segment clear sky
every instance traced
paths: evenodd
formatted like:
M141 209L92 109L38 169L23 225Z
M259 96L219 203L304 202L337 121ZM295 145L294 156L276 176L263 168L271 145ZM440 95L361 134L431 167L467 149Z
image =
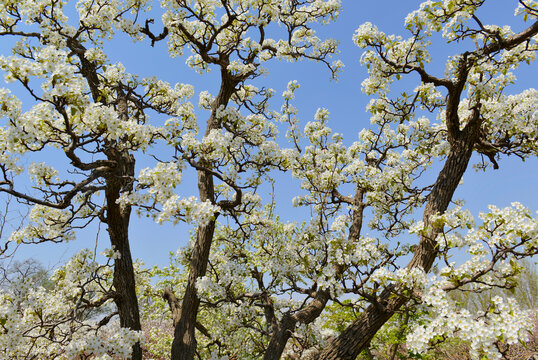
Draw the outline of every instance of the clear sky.
M370 99L361 92L361 82L367 75L359 60L362 51L353 44L352 37L356 28L367 21L377 25L382 31L407 36L403 23L406 15L420 5L419 1L386 0L382 1L352 0L343 0L343 10L338 20L322 29L318 33L337 38L341 42L339 58L344 62L345 67L338 81L329 80L329 71L321 64L303 62L295 63L272 61L269 67L269 76L260 80L264 85L275 89L279 95L290 80L297 80L301 85L294 104L298 108L302 124L312 119L318 107L328 108L332 115L330 125L333 130L344 134L344 142L349 143L357 139L358 132L369 125L369 117L364 108ZM499 170L488 169L485 173L477 173L470 168L465 175L463 186L458 189L455 198L465 199L473 214L487 210L488 203L504 207L513 201L518 201L534 210L538 209L538 193L536 182L538 171L538 162L535 158L524 163L516 158L502 158ZM138 73L143 76L154 75L170 82L190 83L194 85L196 94L205 89L213 93L219 83L215 82L217 73L200 76L184 65L184 59L171 59L167 56L165 43L161 42L151 48L148 41L134 44L129 40L120 38L106 46L105 50L113 60L122 62L130 73ZM146 219L138 219L135 214L132 219L131 246L134 258L141 258L148 264L166 264L169 253L184 245L188 237L188 226L160 226ZM46 266L53 266L59 262L65 262L70 255L85 247L94 248L96 227L92 227L80 233L77 240L68 244L23 246L17 251L17 258L35 257L43 261ZM488 6L478 14L485 24L512 25L516 31L525 26L520 18L513 18L513 10L518 2L514 0L490 0ZM305 209L293 209L290 205L296 188L287 184L289 177L278 177L278 200L284 202L283 219L292 221L303 219L307 214ZM434 61L427 69L441 76L447 55L466 51L465 45L434 43L431 53ZM537 63L529 67L525 66L518 75L518 81L510 91L514 93L536 85L538 80ZM196 186L192 180L186 179L180 192L187 194L196 194ZM99 248L109 247L106 231L102 226L100 233ZM155 31L160 31L158 15L155 15ZM411 83L411 90L419 84L416 78ZM200 113L200 123L208 115Z

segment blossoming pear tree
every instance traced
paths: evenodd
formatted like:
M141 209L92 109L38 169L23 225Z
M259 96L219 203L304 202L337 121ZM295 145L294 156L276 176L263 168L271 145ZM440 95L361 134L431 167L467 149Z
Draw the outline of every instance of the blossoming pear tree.
M215 230L218 218L227 218L236 225L235 231L250 233L249 227L261 228L252 215L262 202L256 191L270 170L286 167L286 159L276 141L276 123L280 118L278 113L268 108L268 102L273 94L273 90L252 86L249 81L265 73L263 64L275 58L289 60L312 59L326 64L334 77L341 66L340 62L330 63L330 56L336 52L337 43L333 40L320 40L310 24L331 22L341 9L338 1L300 1L162 1L163 13L164 30L156 36L150 28L151 21L146 21L143 31L153 42L167 38L170 56L181 56L186 49L193 53L186 62L199 73L216 68L220 75L217 95L202 92L199 106L209 111L203 139L197 139L198 125L188 126L180 119L166 123L164 136L178 155L171 162L158 164L155 168L142 172L138 184L140 189L148 189L146 194L140 193L125 197L125 201L138 205L149 203L147 210L153 212L159 221L178 220L182 214L178 211L186 200L170 193L171 187L163 186L161 173L165 169L175 175L184 166L193 167L198 174L199 203L187 210L186 216L198 222L196 235L185 266L188 271L188 279L179 301L172 288L167 288L164 295L173 313L175 330L172 348L172 359L193 359L197 348L195 332L200 303L200 280L205 277L215 239ZM270 26L278 24L277 31Z
M510 280L518 271L516 259L537 253L537 220L519 203L503 210L491 205L489 212L480 215L481 223L476 226L470 214L459 205L449 209L450 203L474 152L485 155L495 169L503 155L516 155L523 159L536 155L537 115L535 107L538 93L533 88L512 96L503 94L514 78L512 71L522 63L531 63L536 57L538 27L536 2L519 1L516 12L529 26L517 34L508 26L484 25L476 13L485 1L427 1L405 19L405 25L411 36L407 39L386 35L368 22L359 27L354 37L355 43L366 50L361 59L369 70L369 76L363 83L363 92L377 96L369 105L373 124L378 125L379 132L363 131L363 141L357 146L365 146L363 162L358 161L358 168L372 169L377 176L357 178L357 193L362 196L349 203L360 209L364 206L373 206L375 225L390 238L407 226L400 217L419 204L424 204L423 220L408 229L419 236L419 242L411 247L412 257L407 266L393 271L381 267L370 275L374 291L367 291L371 304L343 332L321 351L320 359L353 359L367 344L383 323L402 306L413 300L431 309L431 316L408 337L408 345L419 353L441 337L455 335L471 342L473 357L499 358L505 344L512 344L520 338L524 316L514 310L513 302L503 303L501 298L493 298L489 313L472 315L457 306L446 297L449 291L470 283L477 290L497 286L510 286ZM431 60L428 48L437 32L447 41L474 45L469 49L448 59L443 75L434 75L425 68ZM425 189L412 183L431 163L434 158L441 159L444 164L434 183ZM418 74L421 84L413 90L394 97L389 91L391 83L408 74ZM448 260L454 249L466 249L470 259L459 265ZM437 258L444 266L437 277L425 278ZM438 114L440 122L436 124L419 115L421 110ZM463 229L468 229L466 236L458 233ZM354 169L352 176L361 174Z
M17 95L4 88L0 90L2 126L1 133L1 171L0 190L31 206L28 225L10 235L9 243L67 242L74 238L76 229L86 227L91 221L107 225L113 256L113 286L100 287L102 295L96 296L87 287L100 285L94 272L78 270L80 276L87 274L88 278L77 283L63 282L72 297L77 297L76 301L66 301L66 306L73 305L73 310L63 314L53 307L47 310L61 316L56 324L43 314L43 324L35 325L35 332L23 329L19 335L32 341L40 337L47 338L52 344L65 345L66 340L75 341L65 330L57 331L60 325L75 322L83 308L103 306L115 302L121 328L133 332L129 337L137 340L140 323L133 267L129 244L129 226L131 207L118 202L121 194L132 191L135 167L134 152L142 151L151 145L158 133L157 128L146 123L148 110L171 115L188 112L189 107L181 103L193 92L190 86L172 86L155 78L141 79L128 73L121 63L112 63L102 51L103 43L120 31L142 39L139 29L131 19L148 6L147 2L135 1L109 2L79 1L69 9L66 1L5 1L0 7L0 34L5 44L11 44L12 55L0 57L0 67L4 71L6 81L18 83L24 94L24 105ZM140 343L131 340L133 359L142 359ZM61 356L62 352L32 354L28 349L27 357ZM21 175L29 174L34 191L29 192ZM6 352L21 351L16 342L8 343ZM30 297L44 301L40 289L28 293ZM4 298L3 304L18 304L27 300ZM6 336L17 335L12 328L6 327ZM97 332L111 317L106 316L96 329ZM40 162L34 160L53 157L54 161ZM82 324L81 328L87 330L94 325ZM92 354L89 349L83 349L81 354ZM45 301L61 301L53 297ZM69 18L67 12L76 14ZM71 326L68 333L76 331Z
M421 354L447 337L455 337L470 343L472 357L499 358L511 344L525 340L530 318L511 300L494 297L486 310L470 313L448 295L461 288L477 292L514 285L520 268L518 260L538 253L538 220L520 203L501 209L492 205L477 221L453 195L476 152L483 157L475 166L482 171L501 167L504 156L513 155L524 159L537 156L538 92L532 89L508 96L517 66L534 61L537 48L538 2L523 0L517 2L516 15L525 27L523 31L483 23L478 12L485 0L427 1L404 19L409 38L387 35L368 22L359 27L352 40L365 51L361 60L369 72L362 89L370 97L371 126L362 130L354 143L329 129L330 110L319 108L314 119L303 127L293 100L301 85L291 80L283 94L281 109L272 108L274 91L258 85L270 59L321 61L334 77L342 64L330 59L337 51L337 41L318 38L314 27L335 21L341 6L337 0L161 0L163 28L150 19L149 0L80 0L75 4L59 0L7 1L0 5L0 35L14 40L11 56L0 56L0 67L26 94L22 101L6 89L0 90L1 137L0 190L32 206L28 225L12 234L8 242L29 243L72 241L77 229L95 221L107 225L111 244L105 264L98 264L92 251L82 250L51 276L56 285L50 290L20 281L20 289L0 291L0 348L15 358L73 358L123 356L142 360L141 318L149 324L166 314L173 322L172 336L151 330L148 348L157 356L175 359L355 359L390 318L399 311L418 311L406 342L411 351ZM189 99L194 92L192 87L129 74L122 64L109 61L102 46L120 32L151 45L166 39L169 56L178 57L190 50L187 64L198 72L218 71L217 94L201 91L198 104L208 117L200 123ZM183 221L195 226L191 240L166 267L145 271L132 260L129 248L130 213L133 207L162 223ZM286 175L301 184L292 204L309 215L304 223L288 222L266 187ZM442 75L432 70L429 48L432 42L458 43L464 51L449 57ZM164 144L175 156L156 154L154 165L135 173L135 158ZM196 171L199 198L182 196L181 181L187 167ZM33 161L50 154L68 161L60 167ZM165 337L172 353L152 345ZM29 175L35 191L27 192L23 175ZM435 263L441 270L434 276L427 275ZM455 253L465 259L458 264L450 259ZM277 136L282 127L289 143ZM118 312L120 329L111 321ZM397 90L390 86L404 78ZM398 90L417 80L407 91Z

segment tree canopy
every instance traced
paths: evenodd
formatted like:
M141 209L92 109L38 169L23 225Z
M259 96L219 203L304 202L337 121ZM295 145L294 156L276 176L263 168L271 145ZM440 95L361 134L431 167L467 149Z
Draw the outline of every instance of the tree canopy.
M133 0L8 0L0 4L0 39L11 48L0 57L5 84L0 90L0 192L29 208L27 220L9 235L2 232L4 256L16 245L75 241L79 230L91 226L107 228L110 245L101 261L93 249L84 249L54 271L45 287L32 277L19 277L14 287L0 288L0 349L12 359L54 358L109 359L113 357L191 359L355 359L395 313L415 312L406 341L411 352L419 354L451 337L469 343L472 358L498 359L512 345L526 340L531 317L512 299L495 295L484 308L469 311L450 294L462 291L482 292L516 286L522 260L538 253L538 217L517 201L504 208L492 205L476 218L454 194L467 170L474 165L486 183L509 155L524 160L538 156L538 90L511 91L519 65L533 63L538 49L538 1L514 0L516 32L508 25L484 24L478 12L486 0L426 1L403 20L406 37L387 34L371 23L358 24L352 41L365 51L359 60L368 71L361 90L372 99L367 107L370 124L353 137L331 131L331 120L329 110L320 106L311 122L303 120L293 102L301 84L291 79L281 96L263 83L276 61L319 63L319 76L338 77L344 65L338 58L338 41L318 34L337 20L341 7L339 0ZM181 58L194 72L216 72L214 87L195 93L193 85L182 83L182 70L163 78L139 76L107 55L106 46L126 37L145 45L145 57L165 50L157 45L166 42L166 56ZM190 241L173 256L169 264L149 269L131 257L130 240L133 229L133 210L160 223L184 223L192 227ZM276 195L289 189L294 209L301 222L284 216ZM453 51L441 72L430 66L440 43ZM282 181L298 185L296 189L281 187ZM184 178L195 174L194 189ZM482 155L475 165L472 154Z

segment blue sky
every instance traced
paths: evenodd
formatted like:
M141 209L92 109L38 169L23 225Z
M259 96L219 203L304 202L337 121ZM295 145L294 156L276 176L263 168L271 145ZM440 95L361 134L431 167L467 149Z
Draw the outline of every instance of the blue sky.
M359 62L362 51L353 44L352 37L356 27L367 21L377 25L382 31L407 36L403 25L405 16L420 5L419 1L387 0L383 1L343 0L343 11L336 22L320 30L321 34L339 39L341 43L339 58L344 62L345 67L338 81L329 80L329 71L321 64L303 62L293 63L273 61L269 67L269 75L261 80L265 86L274 88L279 95L290 80L297 80L301 85L294 104L298 108L302 124L312 119L317 107L326 107L331 113L330 128L343 134L346 144L356 140L358 132L369 125L369 117L365 107L370 98L361 93L361 82L366 76L366 71ZM538 174L538 161L534 158L524 163L516 158L503 158L500 163L500 169L477 173L470 168L465 175L463 184L456 193L455 198L465 199L473 214L487 210L488 203L506 207L513 201L518 201L534 210L538 209L538 192L535 179ZM184 59L170 59L167 55L165 42L158 43L152 49L147 42L133 44L129 39L119 39L106 46L105 50L113 60L122 62L130 73L138 73L144 76L154 75L170 82L190 83L194 85L196 94L204 90L214 91L217 87L216 77L217 73L200 76L184 65ZM187 226L159 226L146 219L138 219L134 214L130 233L133 257L142 259L149 265L167 263L169 253L184 245L189 235ZM23 246L17 251L17 258L36 257L49 267L66 261L70 255L85 247L93 249L95 242L95 226L79 233L77 241L66 244ZM514 18L512 13L518 1L491 0L479 14L485 24L513 25L516 30L521 29L524 25L520 18ZM447 55L466 51L464 46L439 42L434 44L431 51L434 62L427 69L441 76ZM283 202L283 219L293 221L308 216L306 209L292 209L291 202L295 188L284 183L277 182L279 200ZM538 77L535 64L530 67L525 66L518 74L518 81L512 89L514 94L526 88L536 86ZM182 187L181 193L196 194L196 186L192 179L186 179ZM99 248L109 247L106 230L102 227L100 233ZM156 17L155 32L160 31L159 21ZM410 84L412 90L418 84L416 80ZM200 113L201 123L207 114ZM289 179L285 176L279 179Z

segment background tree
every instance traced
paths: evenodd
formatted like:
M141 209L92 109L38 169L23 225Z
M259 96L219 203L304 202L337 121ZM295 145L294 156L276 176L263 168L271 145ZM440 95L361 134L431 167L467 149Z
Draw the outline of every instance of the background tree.
M112 248L118 253L114 258L114 286L100 302L114 301L117 307L121 326L136 331L140 331L140 324L133 267L129 244L129 227L131 206L117 202L122 194L133 190L135 160L132 153L145 149L156 136L153 127L145 125L147 108L167 114L177 114L182 99L189 96L189 88L173 87L155 79L140 79L127 73L121 63L111 63L101 49L104 41L119 31L138 37L139 30L129 16L132 12L133 18L149 4L143 1L110 2L106 1L79 1L73 11L75 20L67 18L67 2L54 0L37 3L30 1L7 2L1 6L0 35L17 39L12 48L13 55L0 58L0 66L6 74L6 81L18 83L26 93L24 107L17 97L5 89L0 90L1 107L0 112L5 124L0 133L2 154L0 190L33 207L29 215L29 224L11 235L9 241L17 243L30 243L70 241L74 238L76 229L83 228L93 221L106 224ZM62 155L66 163L55 167L45 163L33 162L25 169L20 162L20 157L31 158L33 153L41 154L38 159L53 153L58 163ZM25 171L29 174L36 191L31 193L23 190L25 184L18 176ZM140 345L133 348L132 359L142 359ZM165 93L173 93L172 100L162 101Z
M476 293L471 289L467 289L467 287L463 287L451 293L451 297L471 311L485 310L489 305L489 299L498 296L505 298L513 297L523 309L535 310L538 308L536 300L538 297L538 272L536 264L531 260L523 260L520 264L520 272L511 287L507 288L492 288L486 291Z
M20 276L12 279L9 287L3 287L0 293L0 306L2 310L0 317L0 349L6 358L17 359L53 358L76 359L89 358L108 359L112 356L131 357L136 344L140 341L140 334L128 328L120 326L120 322L112 320L118 313L117 308L109 303L109 295L113 290L113 277L112 258L104 264L99 264L93 259L94 255L90 250L84 250L75 255L70 261L55 270L53 274L45 279L45 287L35 282L35 277ZM113 256L115 252L109 251L108 255Z
M49 282L49 272L44 267L42 263L37 260L29 257L28 259L21 261L8 262L4 260L0 262L0 288L16 287L16 283L22 279L28 280L29 282L34 283L38 286L42 286L48 289L54 285Z

